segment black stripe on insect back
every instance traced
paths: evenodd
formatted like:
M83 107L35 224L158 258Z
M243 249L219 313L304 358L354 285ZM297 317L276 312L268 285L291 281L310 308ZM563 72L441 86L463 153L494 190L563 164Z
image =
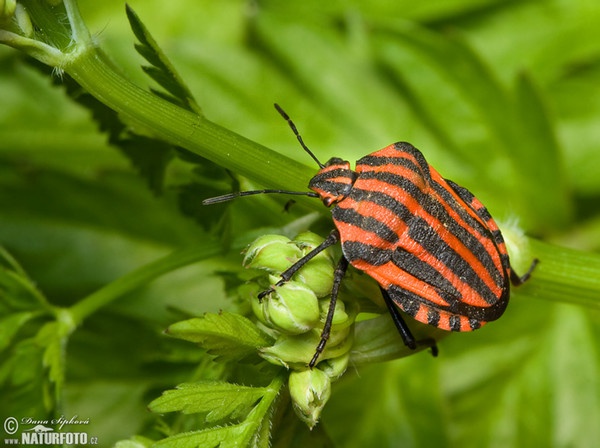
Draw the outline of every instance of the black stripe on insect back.
M394 264L410 274L414 277L419 279L436 288L441 297L445 300L450 303L455 300L459 300L463 296L442 273L415 255L403 249L399 248L393 252L392 259Z
M361 190L354 188L349 195L356 201L363 201L369 200L387 208L393 212L407 224L410 237L421 245L424 249L435 257L459 278L465 278L472 287L477 290L488 303L492 303L498 300L496 296L476 273L470 264L454 251L424 219L415 216L405 205L386 194L380 191ZM372 265L379 265L393 258L397 258L395 264L415 277L424 281L439 289L442 296L449 301L461 300L460 294L440 273L423 261L411 256L410 260L406 259L409 255L400 252L396 255L368 245L355 242L348 242L343 245L345 255L351 262L358 259L363 259ZM400 238L389 227L373 218L364 216L353 210L337 207L332 210L334 219L355 225L367 231L375 233L386 241L394 243ZM459 225L455 223L448 224L447 228L464 241L468 240L473 251L473 246L483 252L482 256L491 259L478 240Z
M446 311L457 316L468 316L471 328L475 329L480 327L482 322L486 322L494 320L501 316L505 309L508 303L506 300L501 300L488 307L476 307L460 301L454 301L447 306L435 305L441 311ZM400 305L403 310L412 317L415 317L422 305L428 308L428 323L437 326L440 318L439 312L432 308L429 302L422 297L412 292L405 289L400 285L396 285L392 284L388 289L388 293L393 300ZM453 331L461 331L460 324L460 318L451 322L451 327Z
M451 217L445 207L441 203L436 203L432 197L423 193L419 188L406 178L393 173L381 172L364 172L360 174L360 179L376 179L390 185L390 189L399 189L413 199L429 213L443 224L446 230L460 240L465 247L477 257L489 273L494 282L499 286L503 286L503 275L496 268L488 251L475 236ZM364 201L369 200L387 208L396 214L408 224L414 218L413 214L406 206L382 191L369 191L361 190L355 187L350 193L350 197L358 201ZM488 228L482 228L481 224L463 209L459 205L454 198L440 185L432 182L442 190L441 195L468 226L475 227L479 233L486 237L490 234ZM431 233L438 237L437 232L431 228Z
M448 211L443 204L435 204L429 208L430 213L443 223L446 229L462 242L465 247L476 256L488 272L495 283L499 286L503 286L504 277L503 273L498 270L492 259L492 256L477 237L467 229L472 229L477 234L486 239L492 237L493 241L498 245L503 239L495 239L489 229L467 211L444 186L432 180L431 186L448 207L452 209L460 218L463 222L465 227L449 215ZM461 191L456 191L462 199L466 201L468 194L472 200L475 197L466 189L459 187ZM449 183L452 188L457 184ZM482 219L486 216L482 212ZM489 213L485 210L490 219Z
M373 266L380 266L390 261L394 252L393 250L375 247L368 244L357 241L343 241L342 247L345 258L350 262L357 261L357 260L364 261Z
M393 173L382 171L368 171L360 173L359 178L367 180L374 179L389 184L389 189L400 189L408 194L417 200L421 202L424 194L422 190L410 180L406 177ZM383 189L384 193L388 189Z
M428 308L427 320L429 325L438 326L440 318L440 316L439 312L432 308Z
M425 250L436 258L457 277L462 279L479 293L485 301L491 304L499 300L494 293L477 274L469 263L464 259L450 246L442 239L437 231L433 228L422 218L417 218L412 221L408 231L409 236L420 244Z
M483 225L475 218L465 211L464 206L456 201L456 200L443 184L442 185L436 182L432 182L432 187L441 198L457 213L458 213L468 226L475 230L481 235L487 238L490 234L489 229ZM472 207L472 203L475 197L470 191L465 188L458 185L452 181L444 178L445 181L464 202L470 207ZM492 218L487 209L484 207L476 211L477 216L487 225L487 224Z
M332 210L332 216L338 221L354 225L365 231L375 234L382 239L390 243L396 243L398 240L398 236L393 229L389 228L386 224L372 217L362 215L355 210L345 208L337 207Z
M476 213L479 218L485 222L483 224L466 210L443 185L436 182L432 182L432 187L445 203L457 213L467 226L485 239L491 238L495 245L505 242L499 230L493 232L487 227L487 223L493 219L485 207L479 209ZM448 212L444 209L440 209L439 212L449 222L457 224L452 226L452 231L463 243L472 252L477 256L494 281L499 286L504 286L505 276L496 267L489 252L472 233L461 226L454 220L449 217ZM448 184L470 208L472 202L475 198L473 194L466 189L457 185L453 181L445 180ZM507 257L501 257L503 266L507 266L505 259Z
M412 151L407 151L413 158L404 157L402 153L399 151L398 156L393 157L383 156L378 156L371 154L359 159L356 163L357 168L362 165L372 167L391 165L403 167L408 169L424 177L427 181L431 181L431 177L428 165L423 155L411 145Z

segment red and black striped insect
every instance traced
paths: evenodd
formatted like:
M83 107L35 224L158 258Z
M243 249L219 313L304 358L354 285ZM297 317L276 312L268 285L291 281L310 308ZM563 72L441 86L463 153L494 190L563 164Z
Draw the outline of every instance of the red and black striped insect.
M422 344L429 345L436 354L435 341L416 341L398 309L419 321L449 331L472 331L500 317L507 307L511 284L518 286L528 279L538 260L533 261L527 273L520 278L511 267L504 240L497 225L483 204L468 190L443 177L429 165L420 151L407 142L395 143L359 159L353 171L349 162L338 158L332 158L323 165L308 148L288 115L275 103L276 109L288 123L303 148L319 164L320 170L310 181L308 187L313 192L294 192L279 190L260 190L235 193L205 200L204 205L220 202L241 196L264 193L281 193L307 195L320 198L326 207L330 206L335 228L319 246L282 273L277 286L284 284L308 261L331 245L340 242L343 255L336 268L330 306L319 344L309 365L315 365L328 340L336 301L341 281L349 264L366 273L378 282L386 304L405 344L412 349ZM260 299L272 292L271 288L259 294Z

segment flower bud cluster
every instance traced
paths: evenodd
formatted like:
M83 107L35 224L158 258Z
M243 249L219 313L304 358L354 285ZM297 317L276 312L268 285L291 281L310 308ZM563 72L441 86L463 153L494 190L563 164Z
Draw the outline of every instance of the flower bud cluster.
M242 297L248 300L261 327L276 340L272 346L261 348L261 356L270 362L290 369L289 386L295 412L312 429L331 393L331 382L337 380L344 372L348 364L350 350L353 340L353 325L357 314L356 307L352 302L346 303L339 296L336 304L331 333L324 352L320 355L318 364L312 369L308 367L318 345L330 302L330 295L333 284L335 264L330 249L323 251L306 263L289 281L277 286L281 273L306 255L323 241L318 235L306 231L292 240L280 235L262 235L247 248L243 262L244 267L255 270L256 274L252 281L240 287L239 292ZM259 293L266 290L272 290L260 300Z

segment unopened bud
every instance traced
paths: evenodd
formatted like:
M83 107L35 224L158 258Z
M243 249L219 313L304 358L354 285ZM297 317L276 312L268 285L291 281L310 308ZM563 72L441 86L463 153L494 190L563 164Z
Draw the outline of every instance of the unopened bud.
M247 248L245 256L243 260L243 266L247 268L253 268L267 271L271 273L281 273L286 269L301 256L301 252L296 245L292 243L287 237L279 235L265 235L257 239Z
M0 0L0 23L10 20L13 16L15 12L17 4L16 0Z
M301 334L306 332L318 325L320 316L319 303L317 297L311 289L301 283L293 281L290 281L281 286L275 287L274 292L263 299L263 308L265 317L272 326L281 331L290 334Z
M340 356L322 361L319 365L319 369L323 371L330 378L332 382L340 378L345 372L347 368L349 362L350 356L349 352Z
M294 410L300 419L306 423L311 429L315 426L326 403L330 397L331 393L331 381L328 375L318 369L309 369L301 371L294 371L290 373L289 380L289 388Z
M315 354L316 349L321 339L321 330L318 327L310 332L300 335L288 336L290 335L280 335L274 345L260 349L260 355L269 362L276 365L281 365L287 368L294 367L303 367L307 366ZM353 342L353 332L348 329L343 330L343 337L339 335L331 336L326 346L324 351L319 357L319 361L339 357L350 352Z
M329 251L325 250L317 255L310 261L296 274L295 278L304 283L312 289L319 298L325 297L330 294L333 286L334 268L333 260ZM295 237L294 242L302 252L303 257L324 241L320 236L310 232L305 232Z

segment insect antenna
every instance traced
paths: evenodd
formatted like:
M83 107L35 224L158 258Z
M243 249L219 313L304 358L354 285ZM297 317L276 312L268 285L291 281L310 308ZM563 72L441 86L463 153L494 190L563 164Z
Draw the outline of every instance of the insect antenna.
M273 193L278 194L301 195L312 197L319 197L317 193L311 192L289 191L285 190L269 189L265 189L261 190L256 190L236 192L231 193L220 196L215 197L206 199L202 201L202 205L210 205L227 201L232 200L239 197L246 196L261 194L271 194Z
M260 190L256 190L236 192L231 193L203 200L202 205L210 205L235 199L239 197L261 194L279 194L300 195L318 198L319 194L312 192L306 192L271 189L264 189ZM274 105L276 109L287 122L297 138L303 149L314 159L321 169L325 167L305 144L294 123L283 109L276 103Z
M324 168L324 166L313 153L306 145L303 140L300 134L295 125L287 113L275 102L274 106L281 116L285 119L295 135L303 149L308 153L319 166L320 168Z

